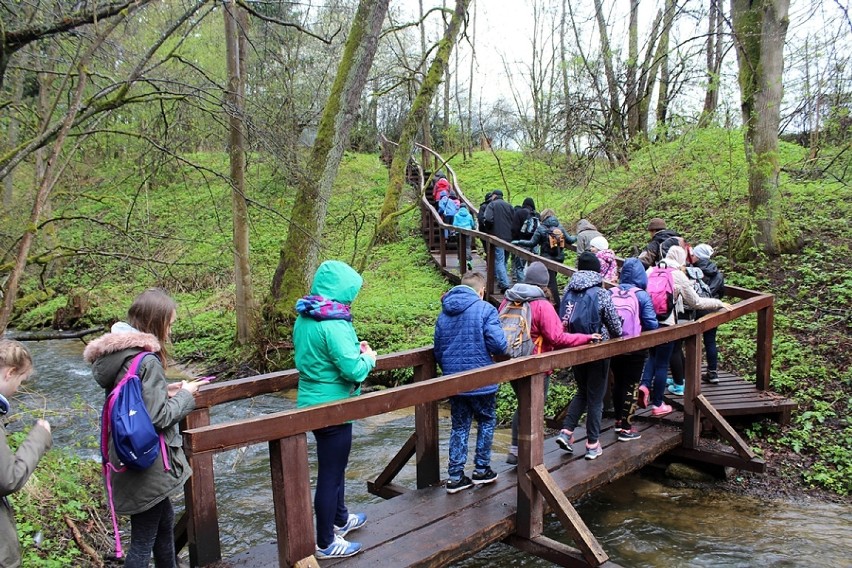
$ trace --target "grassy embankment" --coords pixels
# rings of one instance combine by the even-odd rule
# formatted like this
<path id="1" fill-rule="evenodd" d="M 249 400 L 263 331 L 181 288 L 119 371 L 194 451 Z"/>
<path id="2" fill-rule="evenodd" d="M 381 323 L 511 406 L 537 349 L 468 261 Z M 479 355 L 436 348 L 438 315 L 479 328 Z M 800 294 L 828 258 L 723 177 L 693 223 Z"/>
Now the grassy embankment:
<path id="1" fill-rule="evenodd" d="M 772 389 L 797 399 L 802 406 L 787 429 L 766 421 L 749 428 L 746 435 L 770 461 L 772 473 L 845 496 L 852 492 L 852 446 L 849 305 L 852 298 L 850 191 L 847 184 L 826 176 L 810 179 L 781 174 L 788 218 L 805 239 L 801 253 L 771 260 L 756 254 L 750 262 L 736 263 L 726 257 L 747 207 L 745 166 L 739 132 L 706 131 L 635 153 L 629 170 L 600 168 L 582 187 L 542 162 L 513 152 L 500 154 L 514 204 L 531 195 L 540 209 L 553 207 L 566 227 L 585 215 L 605 233 L 616 252 L 626 256 L 645 241 L 644 225 L 651 216 L 662 216 L 693 243 L 710 242 L 718 251 L 716 260 L 731 283 L 777 294 L 776 329 L 772 376 Z M 25 302 L 33 304 L 16 323 L 20 327 L 44 326 L 72 292 L 85 291 L 93 301 L 86 323 L 102 323 L 122 317 L 131 296 L 145 286 L 163 285 L 174 291 L 181 307 L 174 331 L 176 356 L 199 367 L 238 361 L 246 354 L 231 347 L 234 325 L 231 277 L 229 190 L 217 177 L 184 168 L 158 174 L 140 190 L 131 174 L 107 163 L 81 173 L 87 191 L 62 194 L 53 206 L 55 214 L 100 219 L 100 224 L 69 220 L 55 235 L 67 249 L 94 252 L 65 259 L 60 269 L 42 276 L 47 291 L 39 290 L 37 276 L 27 281 Z M 435 272 L 416 233 L 417 213 L 404 218 L 405 239 L 377 250 L 365 274 L 365 288 L 353 307 L 358 332 L 385 353 L 430 343 L 440 295 L 448 286 Z M 387 172 L 374 156 L 347 156 L 341 169 L 324 239 L 324 257 L 351 261 L 365 246 L 380 203 Z M 258 162 L 252 166 L 252 263 L 258 296 L 267 292 L 288 219 L 273 211 L 286 212 L 293 193 L 273 170 Z M 753 367 L 756 319 L 744 318 L 720 329 L 721 365 L 748 375 Z M 492 155 L 481 152 L 465 163 L 453 163 L 466 193 L 476 203 L 488 189 L 503 185 Z M 15 500 L 20 511 L 31 511 L 31 498 L 48 503 L 57 496 L 49 480 L 79 466 L 59 460 L 40 473 L 27 494 Z M 59 517 L 53 525 L 33 525 L 33 515 L 21 514 L 23 538 L 61 533 L 65 526 Z M 783 143 L 780 160 L 790 170 L 802 169 L 804 149 Z M 223 156 L 192 156 L 193 160 L 219 172 L 226 170 Z M 556 388 L 551 399 L 563 401 L 568 392 Z M 87 522 L 83 511 L 77 522 Z"/>

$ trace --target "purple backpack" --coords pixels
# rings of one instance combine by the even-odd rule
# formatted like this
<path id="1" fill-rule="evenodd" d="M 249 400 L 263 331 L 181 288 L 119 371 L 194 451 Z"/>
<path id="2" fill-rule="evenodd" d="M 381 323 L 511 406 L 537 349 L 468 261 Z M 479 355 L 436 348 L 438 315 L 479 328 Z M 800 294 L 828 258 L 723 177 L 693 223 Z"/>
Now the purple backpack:
<path id="1" fill-rule="evenodd" d="M 625 290 L 620 287 L 615 287 L 610 290 L 612 296 L 612 300 L 618 315 L 622 321 L 622 337 L 626 338 L 638 336 L 641 332 L 640 308 L 636 294 L 638 288 L 635 287 Z"/>

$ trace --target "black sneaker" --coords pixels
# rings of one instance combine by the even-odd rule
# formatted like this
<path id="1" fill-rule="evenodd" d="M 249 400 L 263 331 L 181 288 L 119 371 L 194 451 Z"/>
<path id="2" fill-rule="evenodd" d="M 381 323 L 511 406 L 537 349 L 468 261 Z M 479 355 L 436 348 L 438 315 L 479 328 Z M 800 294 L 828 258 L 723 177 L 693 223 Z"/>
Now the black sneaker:
<path id="1" fill-rule="evenodd" d="M 717 371 L 713 370 L 707 372 L 702 376 L 702 380 L 710 384 L 718 384 L 719 382 Z"/>
<path id="2" fill-rule="evenodd" d="M 518 461 L 518 459 L 517 455 L 510 453 L 508 453 L 506 459 L 506 463 L 510 465 L 517 465 Z"/>
<path id="3" fill-rule="evenodd" d="M 474 482 L 469 478 L 464 475 L 457 481 L 448 480 L 446 487 L 447 493 L 452 494 L 456 493 L 463 490 L 467 489 L 473 486 Z"/>
<path id="4" fill-rule="evenodd" d="M 488 484 L 494 482 L 498 478 L 498 474 L 489 467 L 484 472 L 480 473 L 476 471 L 472 474 L 472 483 L 477 485 Z"/>

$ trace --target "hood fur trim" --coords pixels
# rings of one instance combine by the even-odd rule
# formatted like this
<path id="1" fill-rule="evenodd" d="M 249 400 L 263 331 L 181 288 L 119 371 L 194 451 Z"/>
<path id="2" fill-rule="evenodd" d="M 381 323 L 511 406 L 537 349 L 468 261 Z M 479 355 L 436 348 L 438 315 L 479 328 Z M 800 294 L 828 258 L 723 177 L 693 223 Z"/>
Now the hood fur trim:
<path id="1" fill-rule="evenodd" d="M 84 360 L 89 363 L 92 363 L 105 355 L 132 348 L 138 348 L 156 353 L 161 350 L 161 346 L 157 338 L 151 334 L 140 332 L 129 332 L 127 333 L 109 333 L 104 335 L 88 344 L 83 353 Z"/>

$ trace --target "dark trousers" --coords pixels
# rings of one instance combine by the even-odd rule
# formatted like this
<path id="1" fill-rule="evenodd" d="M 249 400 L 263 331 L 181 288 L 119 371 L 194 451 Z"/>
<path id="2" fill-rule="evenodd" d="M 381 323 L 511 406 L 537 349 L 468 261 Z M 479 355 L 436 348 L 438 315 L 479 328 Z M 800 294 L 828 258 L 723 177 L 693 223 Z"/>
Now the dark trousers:
<path id="1" fill-rule="evenodd" d="M 594 445 L 599 439 L 604 397 L 607 386 L 610 359 L 606 359 L 574 366 L 573 372 L 577 385 L 577 392 L 569 405 L 567 414 L 562 425 L 564 429 L 573 432 L 578 424 L 583 412 L 587 413 L 586 425 L 587 445 Z"/>
<path id="2" fill-rule="evenodd" d="M 670 360 L 669 365 L 674 383 L 677 385 L 683 385 L 685 381 L 685 358 L 683 350 L 683 339 L 674 341 L 673 351 Z"/>
<path id="3" fill-rule="evenodd" d="M 552 297 L 552 302 L 558 314 L 561 297 L 559 292 L 557 280 L 557 272 L 550 270 L 548 270 L 549 277 L 548 288 L 550 290 Z"/>
<path id="4" fill-rule="evenodd" d="M 130 548 L 126 556 L 124 564 L 125 568 L 148 568 L 152 554 L 157 568 L 174 568 L 176 564 L 176 557 L 174 539 L 174 512 L 169 497 L 145 511 L 130 516 L 131 530 L 131 537 Z"/>
<path id="5" fill-rule="evenodd" d="M 713 328 L 703 332 L 703 339 L 705 348 L 707 364 L 707 369 L 710 371 L 716 371 L 718 368 L 718 352 L 716 340 L 717 328 Z"/>
<path id="6" fill-rule="evenodd" d="M 352 424 L 348 423 L 324 428 L 313 431 L 316 441 L 318 468 L 314 505 L 316 520 L 317 545 L 321 548 L 327 548 L 334 540 L 333 525 L 342 526 L 348 521 L 348 511 L 344 503 L 345 489 L 345 474 L 352 443 Z"/>
<path id="7" fill-rule="evenodd" d="M 635 352 L 613 357 L 610 364 L 614 379 L 612 392 L 615 422 L 622 421 L 621 428 L 630 428 L 636 408 L 636 400 L 635 391 L 640 381 L 648 354 L 646 350 Z"/>

